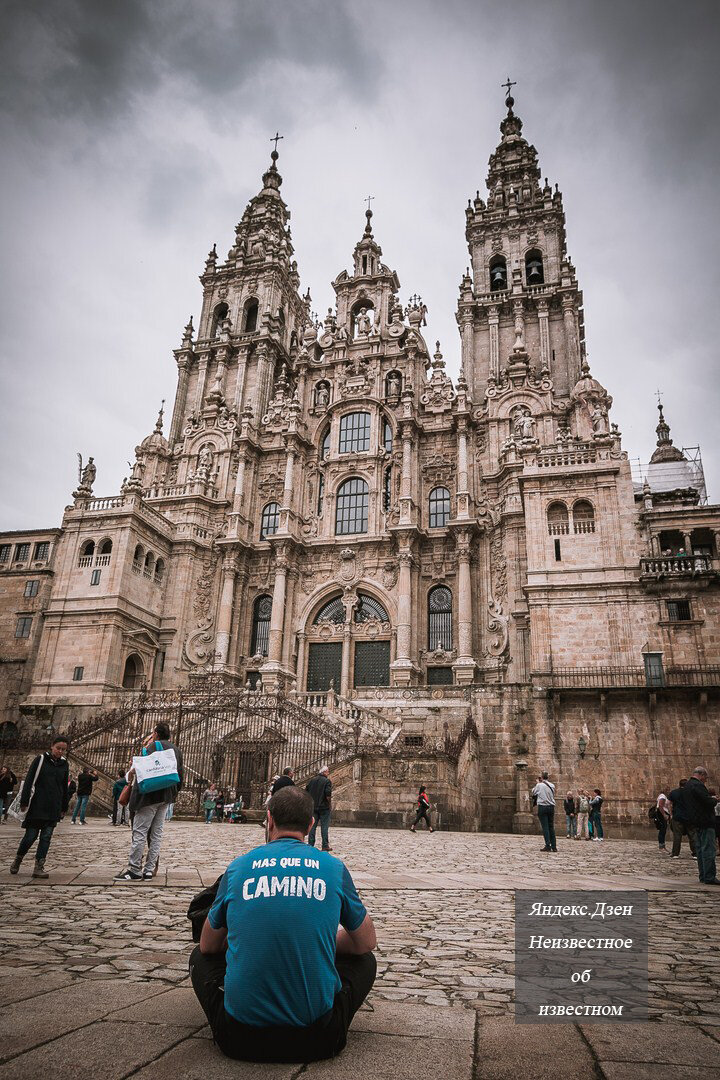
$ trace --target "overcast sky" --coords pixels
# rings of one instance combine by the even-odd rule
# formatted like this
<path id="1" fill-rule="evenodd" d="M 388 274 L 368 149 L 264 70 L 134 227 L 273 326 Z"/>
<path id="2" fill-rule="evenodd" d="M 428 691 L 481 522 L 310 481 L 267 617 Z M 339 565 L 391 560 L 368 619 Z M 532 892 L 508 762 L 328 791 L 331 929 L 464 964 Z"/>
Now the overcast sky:
<path id="1" fill-rule="evenodd" d="M 718 88 L 720 6 L 701 0 L 402 0 L 391 3 L 325 0 L 5 0 L 0 50 L 2 276 L 0 529 L 57 526 L 77 478 L 76 451 L 96 457 L 95 495 L 116 494 L 136 445 L 153 427 L 161 397 L 172 407 L 177 372 L 172 355 L 189 315 L 200 312 L 199 272 L 214 241 L 224 257 L 247 200 L 259 190 L 276 128 L 284 135 L 279 162 L 304 292 L 310 286 L 315 311 L 323 315 L 333 298 L 330 281 L 346 266 L 363 229 L 364 196 L 373 194 L 374 228 L 386 262 L 399 273 L 402 301 L 418 291 L 429 308 L 427 340 L 439 338 L 452 375 L 459 367 L 459 340 L 454 318 L 459 280 L 468 261 L 464 237 L 466 198 L 485 188 L 488 157 L 498 142 L 505 77 L 516 79 L 516 108 L 546 176 L 563 190 L 571 255 L 584 293 L 588 355 L 593 373 L 615 398 L 612 412 L 630 457 L 646 461 L 654 446 L 658 386 L 676 445 L 701 444 L 711 499 L 720 499 L 718 301 L 720 270 Z"/>

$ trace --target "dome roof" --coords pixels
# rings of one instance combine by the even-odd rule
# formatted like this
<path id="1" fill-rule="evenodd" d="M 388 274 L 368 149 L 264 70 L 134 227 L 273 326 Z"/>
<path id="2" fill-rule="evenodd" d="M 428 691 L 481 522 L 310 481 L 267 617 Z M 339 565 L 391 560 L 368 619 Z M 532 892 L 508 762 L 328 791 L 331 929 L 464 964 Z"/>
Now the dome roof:
<path id="1" fill-rule="evenodd" d="M 591 376 L 589 367 L 587 360 L 583 360 L 581 370 L 582 372 L 581 377 L 575 385 L 571 393 L 572 400 L 582 399 L 588 397 L 607 397 L 607 392 L 603 386 L 595 379 Z"/>
<path id="2" fill-rule="evenodd" d="M 164 407 L 164 400 L 163 400 L 153 432 L 142 440 L 140 449 L 152 453 L 165 453 L 169 449 L 167 441 L 162 434 Z"/>

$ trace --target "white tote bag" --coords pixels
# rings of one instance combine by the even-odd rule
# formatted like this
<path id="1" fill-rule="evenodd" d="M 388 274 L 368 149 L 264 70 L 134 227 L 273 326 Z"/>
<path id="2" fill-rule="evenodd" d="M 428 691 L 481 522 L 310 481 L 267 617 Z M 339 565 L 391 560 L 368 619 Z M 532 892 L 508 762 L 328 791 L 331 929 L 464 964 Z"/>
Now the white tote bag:
<path id="1" fill-rule="evenodd" d="M 144 755 L 133 757 L 132 764 L 140 793 L 145 794 L 179 784 L 177 758 L 173 749 L 163 749 L 160 743 L 156 741 L 156 750 L 150 750 Z"/>
<path id="2" fill-rule="evenodd" d="M 15 819 L 21 824 L 23 824 L 33 797 L 40 772 L 42 768 L 44 756 L 41 754 L 32 784 L 30 795 L 27 807 L 21 811 L 21 799 L 24 786 L 24 780 L 21 785 L 18 793 L 8 809 L 8 815 Z"/>

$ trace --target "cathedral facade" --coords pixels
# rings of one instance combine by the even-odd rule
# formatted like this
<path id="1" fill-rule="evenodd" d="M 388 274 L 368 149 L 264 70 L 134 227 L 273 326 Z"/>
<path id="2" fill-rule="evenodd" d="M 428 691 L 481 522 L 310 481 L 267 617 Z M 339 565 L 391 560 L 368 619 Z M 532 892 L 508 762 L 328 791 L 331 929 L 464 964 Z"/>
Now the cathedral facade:
<path id="1" fill-rule="evenodd" d="M 291 696 L 308 709 L 349 702 L 392 720 L 409 752 L 474 724 L 473 762 L 455 782 L 473 793 L 461 819 L 491 829 L 527 826 L 527 785 L 536 769 L 547 768 L 568 788 L 598 786 L 609 793 L 608 813 L 620 826 L 636 822 L 645 799 L 703 759 L 719 783 L 720 507 L 707 505 L 700 473 L 686 453 L 674 446 L 661 409 L 656 453 L 643 476 L 635 479 L 611 413 L 612 399 L 586 362 L 582 293 L 567 251 L 562 195 L 547 183 L 508 96 L 499 145 L 490 158 L 485 201 L 478 195 L 465 209 L 469 265 L 460 282 L 457 316 L 463 362 L 453 383 L 438 347 L 425 341 L 425 307 L 417 296 L 401 303 L 399 275 L 384 262 L 369 211 L 349 269 L 333 280 L 336 302 L 322 322 L 312 318 L 309 293 L 301 292 L 275 150 L 258 195 L 249 201 L 224 261 L 213 248 L 202 273 L 202 308 L 196 327 L 190 320 L 176 349 L 177 389 L 169 423 L 161 410 L 154 431 L 136 447 L 134 468 L 119 493 L 100 498 L 93 493 L 94 465 L 86 466 L 43 567 L 16 558 L 12 537 L 0 536 L 0 582 L 7 625 L 25 614 L 8 582 L 43 574 L 45 602 L 31 617 L 32 652 L 3 715 L 10 724 L 60 726 L 69 716 L 98 714 L 131 690 L 181 687 L 210 672 L 230 684 Z M 378 769 L 352 797 L 382 812 L 407 797 L 415 771 Z"/>

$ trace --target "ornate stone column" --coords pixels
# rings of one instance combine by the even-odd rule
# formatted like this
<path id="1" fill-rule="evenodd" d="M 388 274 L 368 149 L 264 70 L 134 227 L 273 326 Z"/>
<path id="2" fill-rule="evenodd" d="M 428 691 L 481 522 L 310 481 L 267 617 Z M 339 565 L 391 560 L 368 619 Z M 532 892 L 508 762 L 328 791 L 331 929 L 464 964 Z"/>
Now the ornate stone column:
<path id="1" fill-rule="evenodd" d="M 537 301 L 537 307 L 539 322 L 540 365 L 541 369 L 550 367 L 550 350 L 549 327 L 549 310 L 547 300 L 541 299 Z"/>
<path id="2" fill-rule="evenodd" d="M 199 412 L 203 405 L 209 356 L 209 352 L 204 352 L 200 357 L 198 365 L 198 378 L 196 390 L 194 410 Z"/>
<path id="3" fill-rule="evenodd" d="M 514 833 L 527 834 L 536 833 L 535 820 L 531 810 L 526 771 L 528 767 L 528 761 L 518 759 L 515 763 L 515 784 L 516 810 L 513 816 L 512 829 Z"/>
<path id="4" fill-rule="evenodd" d="M 490 356 L 490 375 L 497 380 L 499 379 L 499 307 L 495 305 L 489 308 L 488 317 Z"/>
<path id="5" fill-rule="evenodd" d="M 462 684 L 469 684 L 473 681 L 476 664 L 472 654 L 472 589 L 470 563 L 470 540 L 471 534 L 469 529 L 461 529 L 455 534 L 458 562 L 457 604 L 458 614 L 458 656 L 453 665 L 457 683 Z"/>
<path id="6" fill-rule="evenodd" d="M 457 505 L 456 512 L 458 518 L 469 518 L 469 488 L 467 442 L 468 435 L 467 428 L 467 417 L 458 415 L 457 422 L 457 445 L 458 449 L 457 482 Z"/>
<path id="7" fill-rule="evenodd" d="M 177 386 L 169 437 L 169 447 L 171 452 L 178 441 L 183 427 L 187 402 L 187 393 L 189 377 L 190 357 L 186 355 L 177 356 L 178 376 Z"/>
<path id="8" fill-rule="evenodd" d="M 286 443 L 287 449 L 287 454 L 284 481 L 283 501 L 282 505 L 287 508 L 291 508 L 294 483 L 295 447 L 294 440 L 288 439 Z"/>
<path id="9" fill-rule="evenodd" d="M 220 602 L 218 614 L 218 628 L 216 636 L 216 661 L 219 666 L 226 667 L 228 659 L 233 617 L 234 598 L 236 577 L 238 571 L 237 556 L 234 551 L 226 551 L 223 555 Z"/>
<path id="10" fill-rule="evenodd" d="M 580 376 L 580 360 L 577 324 L 573 295 L 564 294 L 562 298 L 562 305 L 568 361 L 568 370 L 571 386 Z"/>
<path id="11" fill-rule="evenodd" d="M 391 667 L 396 685 L 409 685 L 417 670 L 411 658 L 412 632 L 412 574 L 413 558 L 408 539 L 402 541 L 402 547 L 397 557 L 399 568 L 397 594 L 396 658 Z"/>
<path id="12" fill-rule="evenodd" d="M 412 428 L 411 424 L 401 424 L 402 456 L 400 499 L 400 524 L 410 524 L 412 519 L 412 473 L 413 453 Z"/>
<path id="13" fill-rule="evenodd" d="M 262 669 L 263 684 L 271 691 L 276 691 L 281 688 L 282 672 L 281 664 L 283 647 L 283 632 L 285 613 L 289 552 L 286 544 L 278 544 L 275 548 L 275 573 L 269 634 L 268 658 Z"/>

